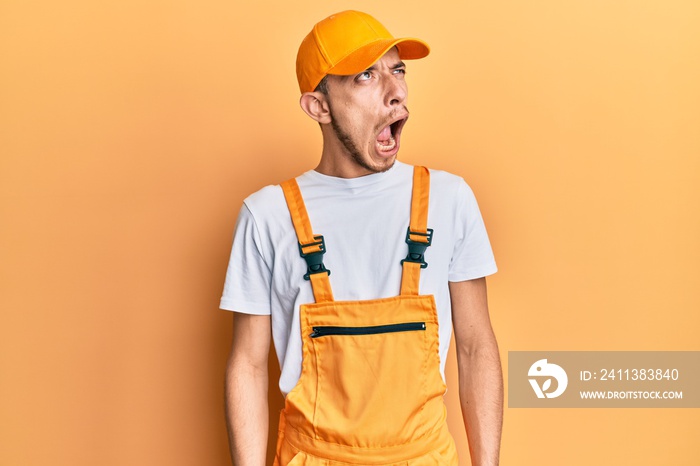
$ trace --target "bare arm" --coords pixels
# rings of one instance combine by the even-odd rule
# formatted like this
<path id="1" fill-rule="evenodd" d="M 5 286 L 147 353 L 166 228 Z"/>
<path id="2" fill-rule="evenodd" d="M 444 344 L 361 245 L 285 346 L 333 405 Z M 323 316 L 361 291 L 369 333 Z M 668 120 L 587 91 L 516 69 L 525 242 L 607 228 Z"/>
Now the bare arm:
<path id="1" fill-rule="evenodd" d="M 468 437 L 472 466 L 495 466 L 499 464 L 499 456 L 503 411 L 503 383 L 500 359 L 497 343 L 490 322 L 487 301 L 486 281 L 484 277 L 479 279 L 449 283 L 459 374 L 459 391 L 462 414 Z"/>
<path id="2" fill-rule="evenodd" d="M 268 419 L 268 361 L 271 333 L 270 317 L 235 313 L 232 349 L 228 360 L 225 385 L 226 413 L 232 461 L 235 466 L 265 466 L 269 424 Z"/>

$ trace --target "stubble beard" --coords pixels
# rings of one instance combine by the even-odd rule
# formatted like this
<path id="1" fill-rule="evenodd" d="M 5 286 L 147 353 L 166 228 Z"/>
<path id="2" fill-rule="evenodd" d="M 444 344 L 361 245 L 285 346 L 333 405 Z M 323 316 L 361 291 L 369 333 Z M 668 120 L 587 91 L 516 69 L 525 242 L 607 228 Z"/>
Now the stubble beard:
<path id="1" fill-rule="evenodd" d="M 387 166 L 377 168 L 377 167 L 369 165 L 364 158 L 349 134 L 348 134 L 341 128 L 333 114 L 333 110 L 329 107 L 331 118 L 331 126 L 337 138 L 343 145 L 350 156 L 351 156 L 355 163 L 372 173 L 380 173 L 385 172 L 392 168 L 396 160 L 395 156 Z"/>

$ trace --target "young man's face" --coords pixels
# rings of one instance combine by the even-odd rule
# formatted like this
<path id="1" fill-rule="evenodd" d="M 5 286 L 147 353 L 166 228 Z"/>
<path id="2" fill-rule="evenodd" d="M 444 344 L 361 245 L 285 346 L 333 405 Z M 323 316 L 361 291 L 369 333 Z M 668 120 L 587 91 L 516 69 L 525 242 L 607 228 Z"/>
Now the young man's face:
<path id="1" fill-rule="evenodd" d="M 346 155 L 368 173 L 383 172 L 392 167 L 396 159 L 399 148 L 401 130 L 408 117 L 408 110 L 406 106 L 407 90 L 405 79 L 405 65 L 400 59 L 396 48 L 392 48 L 369 69 L 356 75 L 346 76 L 328 75 L 328 99 L 331 116 L 331 126 Z"/>

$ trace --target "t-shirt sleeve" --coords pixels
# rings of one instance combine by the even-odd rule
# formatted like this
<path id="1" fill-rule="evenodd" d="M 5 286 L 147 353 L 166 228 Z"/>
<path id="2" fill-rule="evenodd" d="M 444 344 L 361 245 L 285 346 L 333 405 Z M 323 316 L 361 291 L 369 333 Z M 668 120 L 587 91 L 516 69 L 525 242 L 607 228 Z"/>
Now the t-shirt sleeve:
<path id="1" fill-rule="evenodd" d="M 265 261 L 261 246 L 261 238 L 253 216 L 248 207 L 244 204 L 240 212 L 236 223 L 232 248 L 225 281 L 223 293 L 220 303 L 220 309 L 256 315 L 267 315 L 271 314 L 270 307 L 271 269 Z"/>
<path id="2" fill-rule="evenodd" d="M 496 272 L 497 268 L 492 250 L 486 230 L 475 196 L 467 183 L 462 180 L 458 188 L 458 198 L 455 215 L 456 223 L 456 241 L 450 264 L 448 279 L 453 282 L 475 279 L 490 275 Z"/>

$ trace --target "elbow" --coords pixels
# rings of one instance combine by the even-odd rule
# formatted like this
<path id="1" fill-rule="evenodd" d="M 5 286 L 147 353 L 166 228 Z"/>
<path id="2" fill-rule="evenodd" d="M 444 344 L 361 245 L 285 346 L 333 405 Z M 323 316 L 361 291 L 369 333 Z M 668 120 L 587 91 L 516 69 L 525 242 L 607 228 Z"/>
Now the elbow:
<path id="1" fill-rule="evenodd" d="M 456 350 L 458 361 L 464 360 L 468 360 L 472 361 L 477 359 L 500 360 L 498 345 L 493 331 L 489 328 L 489 330 L 472 336 L 468 338 L 456 339 Z"/>

